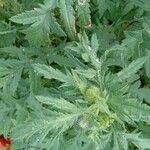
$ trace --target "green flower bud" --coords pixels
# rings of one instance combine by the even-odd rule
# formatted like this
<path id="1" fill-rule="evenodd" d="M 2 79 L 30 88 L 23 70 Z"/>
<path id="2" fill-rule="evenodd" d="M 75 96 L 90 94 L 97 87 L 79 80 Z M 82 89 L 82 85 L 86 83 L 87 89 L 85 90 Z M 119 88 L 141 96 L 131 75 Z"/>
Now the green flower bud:
<path id="1" fill-rule="evenodd" d="M 105 113 L 101 113 L 98 117 L 97 119 L 100 124 L 100 127 L 105 129 L 109 127 L 113 124 L 114 120 L 114 118 Z"/>
<path id="2" fill-rule="evenodd" d="M 91 103 L 94 103 L 98 97 L 100 93 L 99 87 L 98 89 L 96 86 L 92 86 L 85 91 L 85 96 L 87 100 Z"/>

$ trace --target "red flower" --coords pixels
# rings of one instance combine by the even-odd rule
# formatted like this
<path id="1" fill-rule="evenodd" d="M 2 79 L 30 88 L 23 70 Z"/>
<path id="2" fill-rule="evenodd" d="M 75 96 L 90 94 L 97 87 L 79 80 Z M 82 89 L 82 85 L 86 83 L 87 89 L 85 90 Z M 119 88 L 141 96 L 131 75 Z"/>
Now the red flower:
<path id="1" fill-rule="evenodd" d="M 1 136 L 0 137 L 0 150 L 11 150 L 11 141 L 8 137 L 7 140 L 3 135 Z"/>

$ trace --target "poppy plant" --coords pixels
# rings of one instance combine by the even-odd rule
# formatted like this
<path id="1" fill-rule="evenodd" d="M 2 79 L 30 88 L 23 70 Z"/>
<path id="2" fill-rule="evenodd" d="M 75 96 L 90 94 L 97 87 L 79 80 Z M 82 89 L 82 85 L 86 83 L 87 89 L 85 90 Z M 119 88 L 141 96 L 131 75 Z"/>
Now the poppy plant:
<path id="1" fill-rule="evenodd" d="M 150 0 L 0 0 L 0 150 L 150 150 Z"/>

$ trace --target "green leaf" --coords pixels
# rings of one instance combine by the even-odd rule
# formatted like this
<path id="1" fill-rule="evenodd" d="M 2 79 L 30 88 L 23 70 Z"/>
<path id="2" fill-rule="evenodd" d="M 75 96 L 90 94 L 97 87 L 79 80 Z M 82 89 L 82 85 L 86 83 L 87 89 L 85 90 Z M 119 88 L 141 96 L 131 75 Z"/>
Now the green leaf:
<path id="1" fill-rule="evenodd" d="M 126 136 L 128 140 L 129 140 L 135 145 L 139 148 L 142 149 L 149 149 L 150 145 L 150 139 L 139 137 L 139 134 L 133 134 L 135 133 L 131 134 L 127 134 Z"/>
<path id="2" fill-rule="evenodd" d="M 128 142 L 126 138 L 124 133 L 119 132 L 115 131 L 113 134 L 113 142 L 114 140 L 113 144 L 113 148 L 111 149 L 116 150 L 120 150 L 120 149 L 124 150 L 128 150 Z"/>
<path id="3" fill-rule="evenodd" d="M 53 146 L 54 143 L 52 142 L 58 137 L 59 139 L 59 137 L 62 133 L 66 131 L 74 125 L 78 118 L 80 114 L 81 113 L 78 113 L 74 114 L 60 114 L 60 116 L 50 117 L 44 118 L 46 117 L 37 120 L 35 119 L 30 120 L 30 122 L 25 122 L 22 124 L 18 125 L 13 129 L 12 133 L 12 137 L 14 140 L 18 140 L 27 139 L 28 141 L 31 140 L 32 137 L 34 137 L 34 142 L 37 141 L 41 143 L 52 130 L 53 132 L 53 134 L 51 134 L 51 138 L 49 138 L 49 142 L 51 142 L 51 145 L 49 146 Z M 36 136 L 34 135 L 38 135 L 40 138 L 40 139 Z"/>
<path id="4" fill-rule="evenodd" d="M 140 58 L 135 61 L 134 61 L 130 64 L 129 65 L 129 66 L 125 68 L 118 73 L 117 72 L 117 76 L 118 80 L 121 80 L 119 81 L 124 80 L 130 77 L 136 73 L 143 65 L 146 61 L 147 59 L 147 57 L 142 57 L 144 58 Z"/>
<path id="5" fill-rule="evenodd" d="M 11 79 L 10 84 L 10 92 L 11 90 L 12 95 L 14 95 L 17 89 L 19 82 L 20 81 L 23 68 L 23 66 L 19 68 L 17 68 L 17 69 L 14 73 Z"/>
<path id="6" fill-rule="evenodd" d="M 74 71 L 83 76 L 90 79 L 94 78 L 96 75 L 96 71 L 93 69 L 90 68 L 86 70 L 77 69 L 75 70 Z"/>
<path id="7" fill-rule="evenodd" d="M 93 34 L 91 38 L 91 46 L 94 52 L 96 53 L 98 51 L 99 45 L 98 41 L 97 36 L 96 34 Z"/>
<path id="8" fill-rule="evenodd" d="M 141 103 L 135 99 L 125 99 L 121 98 L 123 99 L 116 97 L 114 97 L 114 98 L 109 101 L 111 102 L 109 102 L 112 108 L 117 114 L 118 115 L 124 120 L 125 118 L 125 121 L 132 121 L 130 120 L 137 121 L 142 121 L 149 122 L 150 120 L 150 106 Z"/>
<path id="9" fill-rule="evenodd" d="M 14 57 L 18 57 L 19 53 L 23 51 L 24 48 L 22 47 L 18 48 L 14 46 L 12 46 L 8 47 L 0 48 L 0 53 L 8 54 L 9 56 Z"/>
<path id="10" fill-rule="evenodd" d="M 138 96 L 140 99 L 144 99 L 146 102 L 150 104 L 150 89 L 146 88 L 141 88 L 136 91 L 136 92 Z"/>
<path id="11" fill-rule="evenodd" d="M 107 10 L 109 6 L 107 2 L 107 0 L 96 0 L 97 2 L 99 13 L 99 17 L 101 18 L 104 14 L 106 10 Z"/>
<path id="12" fill-rule="evenodd" d="M 34 64 L 33 67 L 36 72 L 37 70 L 37 74 L 38 72 L 39 74 L 44 76 L 45 78 L 50 79 L 54 79 L 58 80 L 62 82 L 65 82 L 69 84 L 72 84 L 72 79 L 67 75 L 61 72 L 60 70 L 52 68 L 51 66 L 48 66 L 40 64 Z"/>
<path id="13" fill-rule="evenodd" d="M 90 11 L 90 7 L 89 0 L 88 0 L 81 2 L 79 0 L 76 6 L 76 11 L 77 15 L 76 13 L 78 25 L 82 28 L 87 28 L 91 26 L 91 20 Z"/>
<path id="14" fill-rule="evenodd" d="M 4 22 L 0 21 L 0 47 L 4 47 L 12 45 L 15 41 L 16 37 L 16 30 L 15 29 L 11 29 L 10 25 Z"/>
<path id="15" fill-rule="evenodd" d="M 74 112 L 79 110 L 75 105 L 61 98 L 60 99 L 58 98 L 50 97 L 36 96 L 36 98 L 39 102 L 49 105 L 53 106 L 53 107 L 58 109 L 62 111 L 70 112 Z"/>
<path id="16" fill-rule="evenodd" d="M 52 9 L 56 7 L 57 5 L 58 0 L 44 0 L 44 4 L 46 4 L 44 6 L 48 8 L 52 8 Z"/>
<path id="17" fill-rule="evenodd" d="M 44 18 L 46 14 L 46 11 L 42 9 L 36 8 L 35 10 L 27 11 L 17 15 L 10 18 L 11 21 L 21 24 L 27 25 L 28 24 L 32 24 L 38 21 L 42 20 L 42 18 Z"/>
<path id="18" fill-rule="evenodd" d="M 134 138 L 132 142 L 138 147 L 144 149 L 149 149 L 150 147 L 150 139 L 135 139 L 134 141 Z"/>
<path id="19" fill-rule="evenodd" d="M 0 87 L 8 86 L 10 91 L 8 92 L 12 92 L 9 94 L 14 95 L 17 89 L 19 82 L 21 79 L 22 69 L 23 71 L 24 66 L 24 62 L 11 59 L 9 60 L 1 60 L 0 71 L 1 71 L 0 75 L 0 79 L 1 83 Z"/>
<path id="20" fill-rule="evenodd" d="M 150 77 L 150 50 L 146 50 L 146 54 L 144 55 L 149 56 L 147 60 L 148 61 L 146 61 L 144 66 L 147 77 Z"/>
<path id="21" fill-rule="evenodd" d="M 60 36 L 65 36 L 65 34 L 63 30 L 62 30 L 60 26 L 57 22 L 56 19 L 51 11 L 51 9 L 49 6 L 48 8 L 42 5 L 41 4 L 41 8 L 36 8 L 33 10 L 24 12 L 15 16 L 11 17 L 10 20 L 17 23 L 21 24 L 26 25 L 30 24 L 31 26 L 22 32 L 24 32 L 28 35 L 25 37 L 29 40 L 32 45 L 41 45 L 47 43 L 49 38 L 50 29 L 52 30 L 50 31 Z M 35 35 L 34 37 L 32 36 Z M 40 39 L 40 44 L 39 42 Z"/>
<path id="22" fill-rule="evenodd" d="M 134 0 L 135 6 L 137 6 L 141 8 L 146 11 L 150 11 L 150 1 L 144 0 Z"/>
<path id="23" fill-rule="evenodd" d="M 77 61 L 73 61 L 73 59 L 71 58 L 66 57 L 62 55 L 58 54 L 54 51 L 52 52 L 51 50 L 51 52 L 48 56 L 48 60 L 50 60 L 50 62 L 54 62 L 61 66 L 68 67 L 76 67 L 77 63 L 76 65 Z"/>
<path id="24" fill-rule="evenodd" d="M 69 38 L 73 40 L 76 38 L 76 33 L 75 22 L 74 11 L 72 5 L 72 0 L 60 0 L 59 3 L 60 10 L 62 18 L 64 22 L 64 26 L 67 34 L 68 34 Z"/>

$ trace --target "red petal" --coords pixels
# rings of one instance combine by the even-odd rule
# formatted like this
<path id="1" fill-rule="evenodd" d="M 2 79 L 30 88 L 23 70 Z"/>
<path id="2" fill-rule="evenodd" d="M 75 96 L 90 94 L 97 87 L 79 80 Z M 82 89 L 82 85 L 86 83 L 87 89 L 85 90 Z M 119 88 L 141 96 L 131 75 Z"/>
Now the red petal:
<path id="1" fill-rule="evenodd" d="M 3 135 L 1 137 L 0 135 L 0 150 L 1 150 L 1 148 L 5 148 L 6 150 L 10 150 L 9 146 L 11 145 L 11 141 L 8 137 L 8 139 L 5 139 Z M 6 146 L 7 146 L 7 147 L 6 148 Z"/>
<path id="2" fill-rule="evenodd" d="M 11 150 L 10 146 L 9 145 L 5 146 L 0 143 L 0 150 Z"/>

